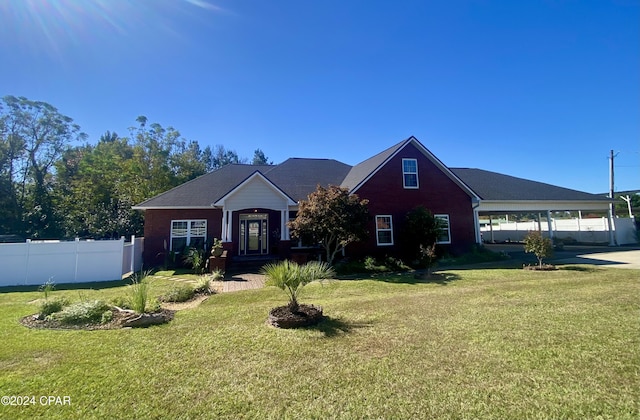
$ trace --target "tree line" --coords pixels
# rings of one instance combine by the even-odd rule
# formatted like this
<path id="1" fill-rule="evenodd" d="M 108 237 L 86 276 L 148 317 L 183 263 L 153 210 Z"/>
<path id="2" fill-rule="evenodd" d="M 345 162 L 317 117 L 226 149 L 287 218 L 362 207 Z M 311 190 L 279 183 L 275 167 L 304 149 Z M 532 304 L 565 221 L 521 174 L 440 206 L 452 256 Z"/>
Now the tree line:
<path id="1" fill-rule="evenodd" d="M 45 102 L 30 100 L 24 97 L 5 96 L 0 103 L 0 235 L 15 235 L 25 238 L 113 238 L 143 233 L 143 216 L 140 212 L 132 210 L 132 206 L 194 178 L 230 163 L 268 164 L 268 159 L 261 149 L 256 150 L 252 161 L 221 145 L 202 148 L 197 141 L 184 139 L 177 129 L 150 122 L 143 116 L 137 117 L 135 126 L 128 128 L 128 136 L 120 136 L 116 132 L 106 131 L 95 145 L 86 142 L 87 137 L 73 119 L 60 113 L 55 107 Z M 84 144 L 72 145 L 79 141 Z"/>

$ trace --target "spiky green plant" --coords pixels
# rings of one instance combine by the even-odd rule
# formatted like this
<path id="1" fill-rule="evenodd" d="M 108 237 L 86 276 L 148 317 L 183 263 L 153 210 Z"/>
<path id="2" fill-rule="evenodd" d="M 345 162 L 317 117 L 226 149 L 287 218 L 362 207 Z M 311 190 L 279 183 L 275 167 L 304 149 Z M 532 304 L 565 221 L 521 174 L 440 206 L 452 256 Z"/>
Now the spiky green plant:
<path id="1" fill-rule="evenodd" d="M 333 277 L 335 273 L 331 266 L 325 262 L 321 262 L 313 261 L 303 265 L 298 264 L 288 260 L 276 263 L 268 264 L 262 268 L 262 272 L 267 278 L 266 284 L 270 286 L 276 286 L 285 292 L 289 298 L 288 306 L 291 312 L 296 312 L 299 307 L 298 299 L 301 291 L 306 285 L 313 281 L 327 279 Z"/>
<path id="2" fill-rule="evenodd" d="M 142 271 L 139 273 L 135 273 L 131 279 L 132 283 L 129 287 L 129 292 L 132 310 L 138 313 L 144 313 L 147 306 L 150 282 L 148 278 L 150 273 L 149 271 Z"/>
<path id="3" fill-rule="evenodd" d="M 55 288 L 55 284 L 53 281 L 53 277 L 50 277 L 44 284 L 40 286 L 38 290 L 43 292 L 45 297 L 45 300 L 48 300 L 48 297 L 50 293 L 52 293 Z"/>

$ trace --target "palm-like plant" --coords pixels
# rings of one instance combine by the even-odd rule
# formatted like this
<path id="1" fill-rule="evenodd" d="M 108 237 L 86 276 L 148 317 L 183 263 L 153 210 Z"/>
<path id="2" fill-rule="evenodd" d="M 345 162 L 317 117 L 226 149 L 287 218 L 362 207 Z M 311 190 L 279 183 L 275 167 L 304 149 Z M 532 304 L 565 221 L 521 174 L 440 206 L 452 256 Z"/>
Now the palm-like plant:
<path id="1" fill-rule="evenodd" d="M 313 281 L 327 279 L 333 277 L 335 273 L 331 266 L 325 262 L 321 262 L 313 261 L 303 265 L 298 264 L 288 260 L 276 263 L 268 264 L 262 268 L 262 272 L 267 278 L 266 284 L 270 286 L 275 286 L 281 289 L 288 295 L 289 299 L 288 307 L 291 312 L 297 312 L 299 307 L 298 298 L 303 287 Z"/>

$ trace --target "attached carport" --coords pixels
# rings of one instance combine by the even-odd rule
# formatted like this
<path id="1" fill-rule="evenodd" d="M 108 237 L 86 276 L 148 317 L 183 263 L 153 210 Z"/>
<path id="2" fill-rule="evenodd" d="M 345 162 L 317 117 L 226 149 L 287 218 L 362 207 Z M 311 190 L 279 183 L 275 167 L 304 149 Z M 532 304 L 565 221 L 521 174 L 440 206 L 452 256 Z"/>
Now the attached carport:
<path id="1" fill-rule="evenodd" d="M 574 190 L 479 169 L 459 168 L 451 168 L 452 172 L 474 191 L 479 198 L 474 207 L 474 218 L 476 226 L 476 242 L 481 244 L 480 223 L 480 216 L 493 216 L 520 213 L 533 213 L 538 214 L 538 222 L 540 222 L 542 213 L 546 215 L 549 235 L 553 239 L 554 232 L 551 213 L 557 211 L 592 212 L 605 212 L 608 216 L 609 221 L 608 226 L 610 245 L 615 245 L 614 233 L 611 228 L 613 224 L 609 205 L 612 201 L 606 197 Z"/>

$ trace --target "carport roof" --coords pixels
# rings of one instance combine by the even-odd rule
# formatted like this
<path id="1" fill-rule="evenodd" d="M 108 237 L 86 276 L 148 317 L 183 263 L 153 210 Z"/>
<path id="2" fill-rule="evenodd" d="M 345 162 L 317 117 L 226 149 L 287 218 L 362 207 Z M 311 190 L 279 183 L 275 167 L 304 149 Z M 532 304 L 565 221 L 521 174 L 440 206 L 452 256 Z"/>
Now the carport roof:
<path id="1" fill-rule="evenodd" d="M 476 193 L 482 200 L 499 201 L 576 201 L 601 202 L 606 203 L 610 201 L 608 197 L 579 191 L 539 182 L 474 168 L 451 168 L 451 171 Z"/>

